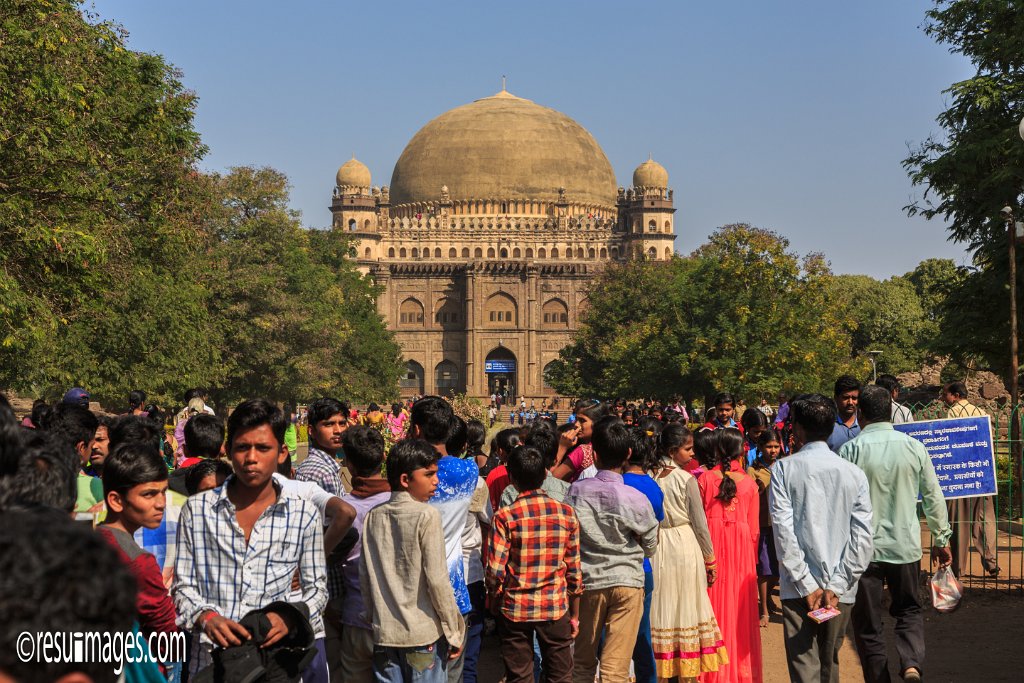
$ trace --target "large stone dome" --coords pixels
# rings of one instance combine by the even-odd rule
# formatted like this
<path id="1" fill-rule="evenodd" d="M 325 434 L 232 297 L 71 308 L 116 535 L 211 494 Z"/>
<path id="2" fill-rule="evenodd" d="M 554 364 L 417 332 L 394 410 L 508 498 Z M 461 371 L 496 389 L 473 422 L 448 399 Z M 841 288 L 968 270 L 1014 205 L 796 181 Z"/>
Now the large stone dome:
<path id="1" fill-rule="evenodd" d="M 425 125 L 409 142 L 394 168 L 390 190 L 392 205 L 438 200 L 442 185 L 448 186 L 452 200 L 485 199 L 506 199 L 557 200 L 559 187 L 565 188 L 569 202 L 614 206 L 616 201 L 616 180 L 608 159 L 592 135 L 568 116 L 504 91 L 448 111 Z"/>

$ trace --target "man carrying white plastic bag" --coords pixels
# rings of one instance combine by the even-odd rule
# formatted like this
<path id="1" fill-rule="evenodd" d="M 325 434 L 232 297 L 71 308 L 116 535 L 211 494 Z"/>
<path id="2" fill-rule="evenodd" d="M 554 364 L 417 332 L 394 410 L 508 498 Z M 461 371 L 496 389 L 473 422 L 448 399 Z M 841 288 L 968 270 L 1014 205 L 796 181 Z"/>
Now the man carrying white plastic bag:
<path id="1" fill-rule="evenodd" d="M 868 480 L 873 512 L 874 550 L 872 561 L 860 579 L 852 620 L 857 648 L 866 683 L 887 683 L 891 680 L 882 627 L 882 591 L 887 584 L 892 602 L 890 612 L 896 620 L 896 649 L 900 659 L 900 671 L 905 681 L 921 681 L 925 653 L 923 607 L 920 597 L 919 576 L 922 551 L 916 505 L 920 493 L 928 526 L 933 536 L 932 560 L 945 568 L 953 561 L 948 546 L 952 533 L 943 496 L 931 460 L 922 443 L 892 428 L 890 393 L 882 387 L 868 386 L 861 391 L 858 406 L 861 434 L 842 446 L 838 455 L 860 466 Z"/>

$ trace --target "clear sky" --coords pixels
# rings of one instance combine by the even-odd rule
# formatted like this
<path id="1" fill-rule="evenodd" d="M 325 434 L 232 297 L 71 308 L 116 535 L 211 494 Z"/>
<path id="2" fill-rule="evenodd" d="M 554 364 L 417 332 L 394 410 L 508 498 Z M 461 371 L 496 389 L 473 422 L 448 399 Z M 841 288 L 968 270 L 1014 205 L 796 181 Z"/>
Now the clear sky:
<path id="1" fill-rule="evenodd" d="M 592 133 L 608 155 L 620 184 L 628 187 L 634 167 L 651 154 L 668 169 L 676 203 L 677 252 L 689 253 L 720 225 L 743 221 L 784 234 L 798 252 L 823 251 L 837 272 L 886 276 L 908 272 L 922 259 L 942 256 L 969 263 L 963 248 L 947 241 L 943 223 L 907 217 L 901 209 L 919 194 L 900 165 L 909 145 L 940 131 L 934 119 L 944 108 L 943 88 L 972 74 L 969 63 L 926 38 L 920 28 L 930 3 L 923 0 L 863 0 L 852 2 L 735 0 L 722 3 L 684 2 L 408 2 L 177 0 L 96 0 L 91 8 L 128 29 L 130 48 L 160 54 L 183 71 L 183 82 L 200 95 L 196 124 L 210 150 L 203 167 L 218 171 L 237 165 L 269 165 L 286 173 L 292 182 L 292 204 L 309 227 L 330 225 L 329 205 L 335 170 L 354 153 L 371 169 L 374 185 L 389 184 L 392 169 L 407 141 L 429 120 L 450 109 L 500 90 L 502 73 L 508 76 L 508 91 L 570 115 Z"/>

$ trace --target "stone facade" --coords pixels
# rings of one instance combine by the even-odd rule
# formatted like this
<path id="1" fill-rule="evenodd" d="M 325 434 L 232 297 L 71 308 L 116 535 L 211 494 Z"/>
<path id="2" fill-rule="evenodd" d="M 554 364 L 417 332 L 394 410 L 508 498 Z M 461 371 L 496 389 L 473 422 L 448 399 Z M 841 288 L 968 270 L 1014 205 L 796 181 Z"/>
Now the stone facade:
<path id="1" fill-rule="evenodd" d="M 635 170 L 633 188 L 610 187 L 610 165 L 589 133 L 563 115 L 502 92 L 436 118 L 416 135 L 394 170 L 393 178 L 402 178 L 402 203 L 392 205 L 389 187 L 372 187 L 368 168 L 354 159 L 339 168 L 331 206 L 334 227 L 355 236 L 358 266 L 385 287 L 377 306 L 403 349 L 408 367 L 401 383 L 402 395 L 463 392 L 483 399 L 494 393 L 540 399 L 556 393 L 545 383 L 545 370 L 569 341 L 587 304 L 588 287 L 596 274 L 611 262 L 634 258 L 670 259 L 675 238 L 673 197 L 665 170 L 650 159 Z M 422 196 L 422 187 L 433 182 L 435 196 Z M 471 165 L 451 162 L 460 158 L 473 158 Z M 551 157 L 562 159 L 552 171 Z M 594 173 L 604 165 L 609 173 Z M 522 139 L 540 147 L 523 146 Z M 478 198 L 478 191 L 494 196 Z"/>

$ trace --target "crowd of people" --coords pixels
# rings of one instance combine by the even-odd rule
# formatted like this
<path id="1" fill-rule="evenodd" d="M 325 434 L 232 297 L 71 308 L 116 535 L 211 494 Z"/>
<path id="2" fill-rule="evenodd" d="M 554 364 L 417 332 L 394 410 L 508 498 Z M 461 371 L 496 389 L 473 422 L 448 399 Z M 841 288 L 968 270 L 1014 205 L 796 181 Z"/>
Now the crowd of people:
<path id="1" fill-rule="evenodd" d="M 297 412 L 258 398 L 240 403 L 224 421 L 208 407 L 201 391 L 190 392 L 170 434 L 142 392 L 132 392 L 124 416 L 99 418 L 88 409 L 88 393 L 74 388 L 55 406 L 37 405 L 20 425 L 5 399 L 0 406 L 0 557 L 13 569 L 0 580 L 0 672 L 28 680 L 54 680 L 79 668 L 96 680 L 114 680 L 103 666 L 70 663 L 26 664 L 13 657 L 12 633 L 57 628 L 187 633 L 190 645 L 185 662 L 151 664 L 158 680 L 299 680 L 326 683 L 476 683 L 483 634 L 492 626 L 498 630 L 506 683 L 589 683 L 669 680 L 762 681 L 761 630 L 777 612 L 783 624 L 791 680 L 838 681 L 838 652 L 850 618 L 866 681 L 891 680 L 881 624 L 882 591 L 890 590 L 901 676 L 920 681 L 924 670 L 923 608 L 917 588 L 922 552 L 917 506 L 919 495 L 934 542 L 931 560 L 947 566 L 985 535 L 984 503 L 948 511 L 970 518 L 966 534 L 954 536 L 933 466 L 920 443 L 892 429 L 892 423 L 912 419 L 888 376 L 867 387 L 845 375 L 836 380 L 833 397 L 802 393 L 779 405 L 745 408 L 729 393 L 718 394 L 701 424 L 684 403 L 577 400 L 565 425 L 545 416 L 489 434 L 486 424 L 457 417 L 449 401 L 433 395 L 385 411 L 373 403 L 361 415 L 344 401 L 322 397 Z M 102 580 L 78 586 L 74 617 L 46 624 L 54 609 L 20 610 L 41 579 L 23 568 L 46 569 L 49 582 L 81 581 L 81 565 L 107 570 Z M 952 417 L 973 411 L 961 383 L 943 390 Z M 296 467 L 294 426 L 303 420 L 308 430 L 308 454 Z M 985 569 L 999 573 L 992 556 Z"/>

